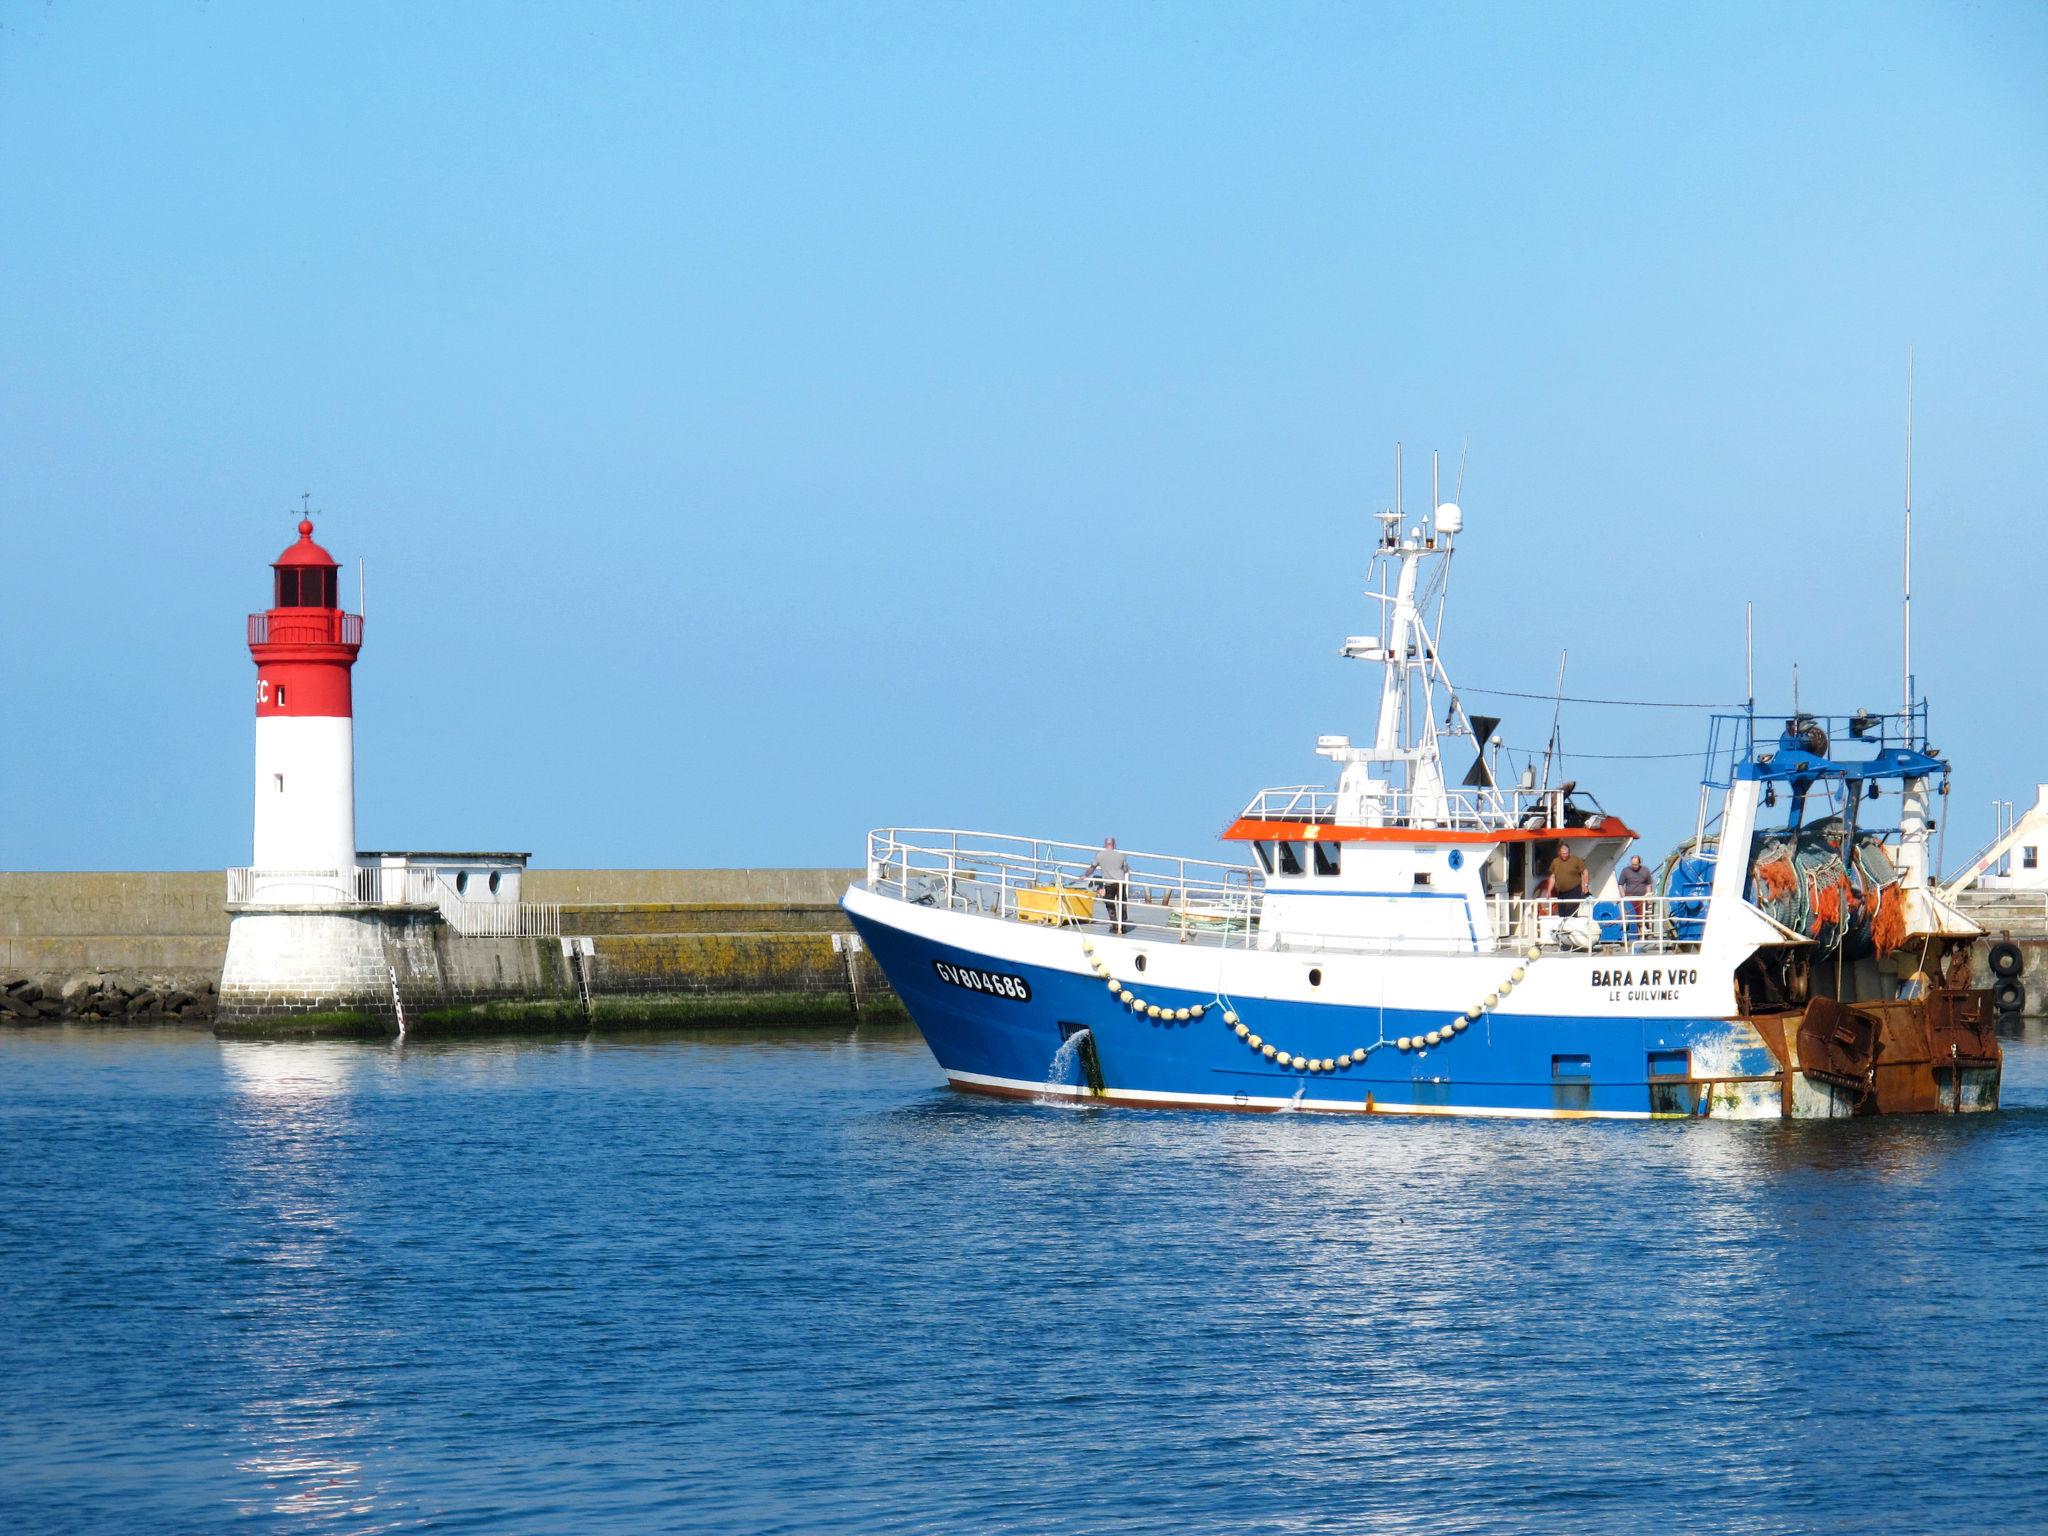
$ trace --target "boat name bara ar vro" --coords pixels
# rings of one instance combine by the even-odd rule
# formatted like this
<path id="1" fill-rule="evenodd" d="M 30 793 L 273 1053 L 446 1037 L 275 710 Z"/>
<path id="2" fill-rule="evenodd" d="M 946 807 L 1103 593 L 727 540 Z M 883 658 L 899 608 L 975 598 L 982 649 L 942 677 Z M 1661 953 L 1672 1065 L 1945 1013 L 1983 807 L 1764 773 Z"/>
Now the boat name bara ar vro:
<path id="1" fill-rule="evenodd" d="M 1319 737 L 1336 782 L 1262 790 L 1222 832 L 1235 857 L 1196 859 L 962 829 L 886 828 L 869 834 L 865 873 L 843 902 L 955 1088 L 994 1095 L 1258 1110 L 1553 1117 L 1813 1117 L 1996 1109 L 2002 1061 L 1987 994 L 1967 986 L 1970 947 L 1981 931 L 1933 889 L 1927 836 L 1950 766 L 1928 743 L 1925 701 L 1888 713 L 1712 716 L 1691 838 L 1653 869 L 1631 858 L 1636 831 L 1545 760 L 1516 772 L 1495 734 L 1499 720 L 1467 711 L 1440 658 L 1448 573 L 1465 515 L 1448 501 L 1410 525 L 1398 508 L 1380 514 L 1367 582 L 1376 628 L 1344 640 L 1342 653 L 1378 670 L 1369 737 Z"/>

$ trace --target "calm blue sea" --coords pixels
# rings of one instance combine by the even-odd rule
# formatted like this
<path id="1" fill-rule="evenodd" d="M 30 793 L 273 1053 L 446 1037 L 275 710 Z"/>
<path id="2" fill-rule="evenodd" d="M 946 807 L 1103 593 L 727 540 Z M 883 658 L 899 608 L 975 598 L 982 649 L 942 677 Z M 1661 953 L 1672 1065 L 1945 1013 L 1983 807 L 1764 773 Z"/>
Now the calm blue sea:
<path id="1" fill-rule="evenodd" d="M 979 1102 L 950 1095 L 914 1034 L 861 1031 L 447 1045 L 219 1045 L 202 1032 L 54 1029 L 0 1034 L 0 1530 L 39 1531 L 457 1531 L 1999 1531 L 2048 1529 L 2048 1042 L 2009 1041 L 2008 1111 L 1991 1118 L 1821 1124 L 1560 1125 L 1102 1112 Z"/>

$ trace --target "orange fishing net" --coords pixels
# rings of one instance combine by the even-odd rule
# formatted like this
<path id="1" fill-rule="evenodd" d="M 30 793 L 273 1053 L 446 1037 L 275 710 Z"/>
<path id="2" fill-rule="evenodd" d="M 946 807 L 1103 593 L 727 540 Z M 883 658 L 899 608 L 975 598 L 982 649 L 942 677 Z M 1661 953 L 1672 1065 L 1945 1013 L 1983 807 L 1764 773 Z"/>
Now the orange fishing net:
<path id="1" fill-rule="evenodd" d="M 1812 908 L 1818 921 L 1827 926 L 1839 926 L 1843 920 L 1846 905 L 1851 893 L 1846 877 L 1839 877 L 1825 886 L 1816 885 L 1812 899 Z"/>
<path id="2" fill-rule="evenodd" d="M 1881 888 L 1871 926 L 1872 941 L 1879 956 L 1887 955 L 1896 950 L 1904 943 L 1906 937 L 1902 895 L 1898 884 L 1894 882 Z"/>
<path id="3" fill-rule="evenodd" d="M 1789 860 L 1775 860 L 1757 864 L 1755 871 L 1757 878 L 1771 899 L 1780 901 L 1793 893 L 1797 885 L 1797 875 L 1793 865 Z"/>

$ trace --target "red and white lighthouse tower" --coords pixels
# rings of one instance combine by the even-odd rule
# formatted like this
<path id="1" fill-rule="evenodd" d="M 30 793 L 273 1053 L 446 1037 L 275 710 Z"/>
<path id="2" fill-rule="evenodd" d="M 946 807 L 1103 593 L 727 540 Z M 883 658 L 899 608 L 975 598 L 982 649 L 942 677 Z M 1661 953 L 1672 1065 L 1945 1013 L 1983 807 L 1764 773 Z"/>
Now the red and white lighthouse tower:
<path id="1" fill-rule="evenodd" d="M 273 606 L 248 618 L 248 645 L 257 667 L 253 857 L 248 898 L 255 902 L 319 903 L 352 900 L 357 862 L 353 777 L 352 669 L 362 641 L 362 618 L 339 607 L 338 564 L 312 537 L 314 524 L 307 518 L 298 524 L 299 539 L 274 562 Z"/>

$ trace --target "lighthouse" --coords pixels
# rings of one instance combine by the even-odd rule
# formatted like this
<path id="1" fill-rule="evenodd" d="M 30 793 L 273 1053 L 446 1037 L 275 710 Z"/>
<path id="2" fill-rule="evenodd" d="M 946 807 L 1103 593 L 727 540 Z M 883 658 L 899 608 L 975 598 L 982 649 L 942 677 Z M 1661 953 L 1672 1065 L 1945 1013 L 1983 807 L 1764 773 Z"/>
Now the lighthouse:
<path id="1" fill-rule="evenodd" d="M 340 608 L 337 561 L 314 539 L 311 518 L 301 518 L 296 541 L 273 562 L 269 608 L 247 617 L 247 644 L 256 668 L 252 865 L 228 871 L 229 938 L 220 987 L 220 1023 L 311 1015 L 332 1024 L 381 1032 L 398 995 L 387 927 L 412 915 L 403 902 L 403 870 L 397 907 L 385 901 L 382 871 L 363 867 L 355 846 L 353 763 L 352 671 L 362 641 L 362 618 Z"/>
<path id="2" fill-rule="evenodd" d="M 564 974 L 552 961 L 560 915 L 519 901 L 525 853 L 359 852 L 356 845 L 352 673 L 362 642 L 363 618 L 340 607 L 338 562 L 316 541 L 309 516 L 297 524 L 298 539 L 272 563 L 270 607 L 247 617 L 247 645 L 256 669 L 252 864 L 227 871 L 228 944 L 223 964 L 216 1029 L 252 1035 L 404 1033 L 407 1011 L 445 1019 L 463 1008 L 527 993 Z M 506 944 L 524 938 L 545 938 L 547 950 Z"/>
<path id="3" fill-rule="evenodd" d="M 297 540 L 273 562 L 272 606 L 248 618 L 248 646 L 257 669 L 251 902 L 349 901 L 355 894 L 356 849 L 353 772 L 352 670 L 362 642 L 362 615 L 343 612 L 338 597 L 338 562 L 313 539 L 313 522 L 300 520 Z"/>

